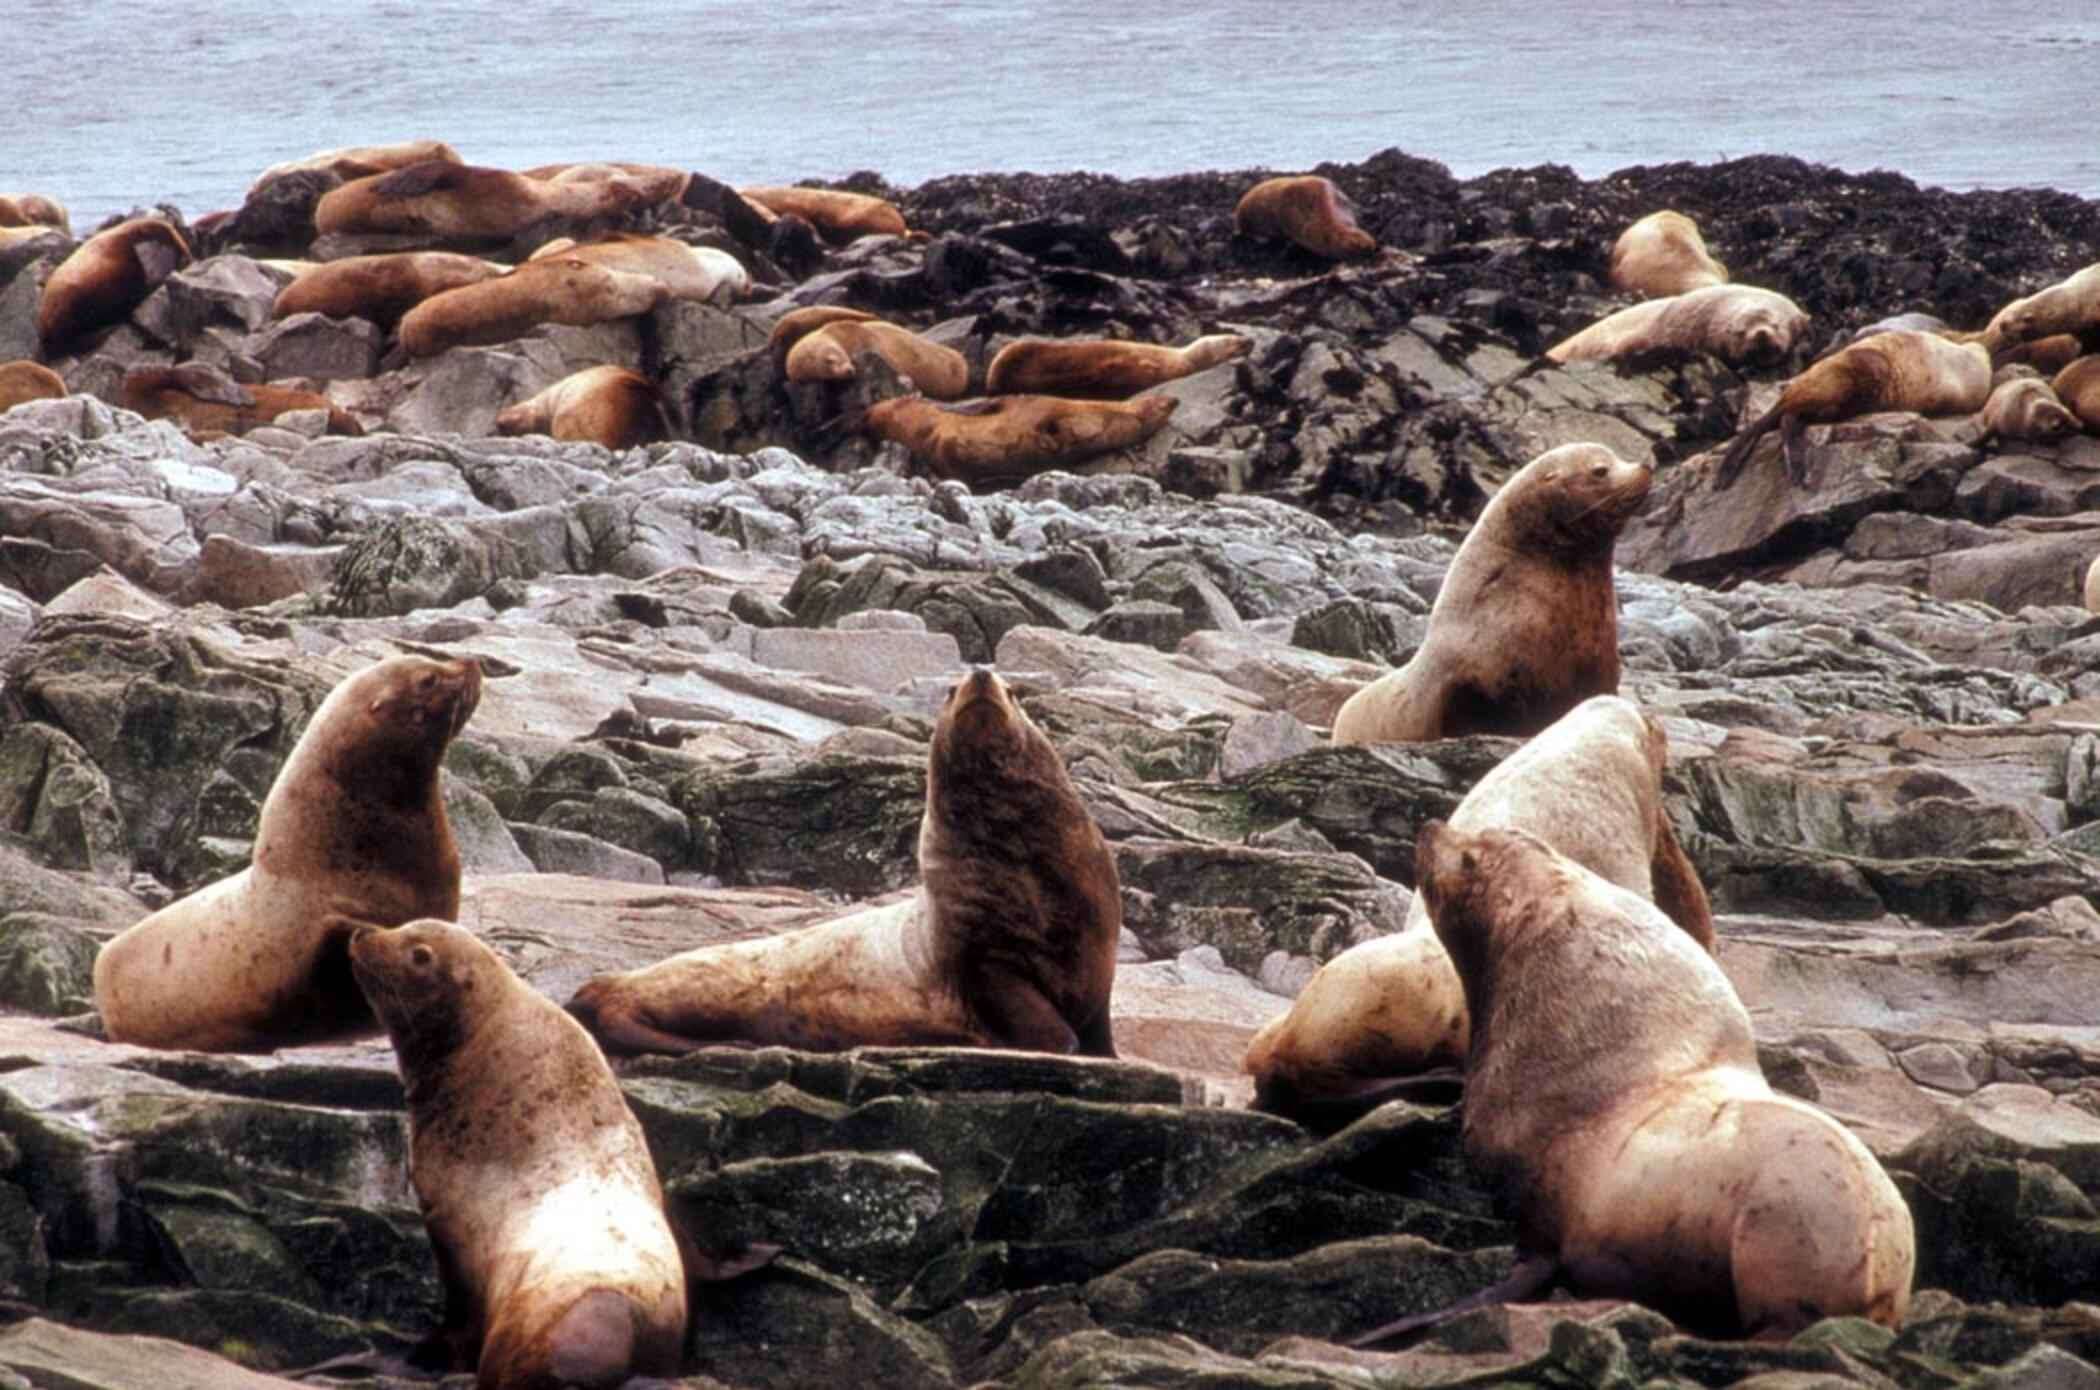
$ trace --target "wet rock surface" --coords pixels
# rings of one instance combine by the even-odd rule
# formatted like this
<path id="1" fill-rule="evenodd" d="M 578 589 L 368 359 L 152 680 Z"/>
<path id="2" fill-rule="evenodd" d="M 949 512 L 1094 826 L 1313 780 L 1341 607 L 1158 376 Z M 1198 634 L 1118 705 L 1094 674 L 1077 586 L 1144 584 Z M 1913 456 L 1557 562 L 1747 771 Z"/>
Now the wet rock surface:
<path id="1" fill-rule="evenodd" d="M 645 318 L 396 364 L 371 332 L 266 317 L 301 189 L 269 192 L 91 354 L 56 364 L 81 394 L 0 414 L 0 1367 L 34 1385 L 264 1385 L 339 1353 L 401 1354 L 436 1327 L 442 1299 L 407 1174 L 399 1081 L 380 1041 L 229 1059 L 107 1045 L 85 1020 L 95 947 L 152 908 L 246 863 L 264 794 L 314 706 L 343 674 L 401 649 L 480 657 L 488 682 L 444 774 L 468 878 L 461 917 L 548 995 L 697 945 L 790 930 L 911 888 L 931 720 L 948 685 L 972 663 L 995 663 L 1062 753 L 1118 858 L 1127 924 L 1114 1004 L 1119 1063 L 966 1051 L 719 1049 L 620 1064 L 675 1209 L 709 1245 L 778 1244 L 772 1265 L 697 1293 L 685 1385 L 1351 1386 L 1441 1383 L 1953 1386 L 2094 1383 L 2100 1341 L 2100 643 L 2077 586 L 2100 541 L 2097 441 L 1992 442 L 1971 422 L 1884 415 L 1810 431 L 1806 487 L 1764 453 L 1718 494 L 1706 458 L 1784 377 L 1691 360 L 1553 368 L 1541 350 L 1623 302 L 1604 287 L 1611 239 L 1637 215 L 1668 204 L 1694 216 L 1738 280 L 1785 291 L 1813 315 L 1817 348 L 1890 313 L 1925 308 L 1961 328 L 2092 259 L 2100 209 L 2051 192 L 1952 195 L 1771 158 L 1633 171 L 1586 183 L 1552 166 L 1465 181 L 1393 152 L 1328 174 L 1394 256 L 1341 269 L 1230 236 L 1231 204 L 1254 177 L 966 176 L 888 193 L 926 236 L 821 249 L 776 300 L 666 306 Z M 1667 809 L 1719 912 L 1720 958 L 1754 1016 L 1767 1075 L 1850 1124 L 1893 1171 L 1919 1226 L 1919 1297 L 1895 1334 L 1840 1319 L 1778 1346 L 1697 1341 L 1630 1304 L 1558 1303 L 1476 1313 L 1399 1354 L 1351 1353 L 1338 1341 L 1499 1278 L 1511 1235 L 1460 1156 L 1457 1109 L 1390 1104 L 1330 1138 L 1249 1110 L 1239 1052 L 1317 963 L 1404 918 L 1416 835 L 1516 745 L 1489 737 L 1363 750 L 1325 740 L 1339 699 L 1413 651 L 1464 520 L 1514 466 L 1578 437 L 1659 465 L 1654 501 L 1619 544 L 1623 691 L 1662 715 L 1672 740 Z M 1169 386 L 1183 406 L 1143 450 L 980 496 L 840 433 L 840 418 L 895 381 L 790 388 L 763 347 L 771 320 L 802 303 L 848 303 L 899 319 L 983 363 L 1016 335 L 1248 333 L 1251 354 Z M 240 379 L 308 375 L 376 432 L 354 440 L 275 429 L 200 444 L 98 398 L 128 364 L 207 359 Z M 679 438 L 627 451 L 485 434 L 496 408 L 601 360 L 643 366 L 670 385 Z M 0 262 L 0 342 L 18 330 L 63 244 Z"/>

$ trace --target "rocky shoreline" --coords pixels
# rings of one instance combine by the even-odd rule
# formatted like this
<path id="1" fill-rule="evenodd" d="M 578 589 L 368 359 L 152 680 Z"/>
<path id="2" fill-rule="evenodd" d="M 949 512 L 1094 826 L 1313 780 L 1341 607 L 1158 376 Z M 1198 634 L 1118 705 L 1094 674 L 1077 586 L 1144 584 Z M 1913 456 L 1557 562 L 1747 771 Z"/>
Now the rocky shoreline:
<path id="1" fill-rule="evenodd" d="M 1953 194 L 1771 158 L 1638 169 L 1590 182 L 1550 166 L 1465 180 L 1392 152 L 1328 168 L 1391 257 L 1338 268 L 1231 236 L 1232 201 L 1256 177 L 963 176 L 883 193 L 923 238 L 866 238 L 797 269 L 756 261 L 773 299 L 664 305 L 643 317 L 401 363 L 360 320 L 269 321 L 278 253 L 253 202 L 91 354 L 54 362 L 76 394 L 0 414 L 0 1294 L 0 1365 L 29 1385 L 267 1385 L 330 1356 L 403 1350 L 436 1324 L 439 1286 L 405 1171 L 400 1087 L 383 1041 L 229 1059 L 108 1045 L 82 1019 L 96 945 L 155 906 L 246 863 L 260 801 L 311 709 L 342 674 L 401 649 L 481 658 L 488 688 L 445 766 L 468 878 L 461 918 L 557 1000 L 591 973 L 805 923 L 909 886 L 934 702 L 969 664 L 995 663 L 1060 750 L 1119 860 L 1127 928 L 1115 991 L 1116 1064 L 962 1051 L 710 1051 L 619 1067 L 674 1203 L 715 1237 L 780 1244 L 772 1266 L 700 1294 L 685 1385 L 1373 1387 L 1423 1384 L 1869 1386 L 2100 1385 L 2100 625 L 2077 603 L 2100 538 L 2100 440 L 1996 442 L 1973 421 L 1880 415 L 1812 433 L 1807 487 L 1757 463 L 1724 495 L 1683 462 L 1725 441 L 1785 377 L 1702 360 L 1556 367 L 1542 349 L 1617 304 L 1602 275 L 1617 230 L 1657 206 L 1691 213 L 1739 281 L 1785 291 L 1813 315 L 1817 350 L 1886 315 L 1923 309 L 1961 327 L 2100 256 L 2100 205 L 2049 191 Z M 1323 732 L 1342 697 L 1412 651 L 1464 521 L 1516 466 L 1577 438 L 1659 466 L 1654 499 L 1618 546 L 1623 688 L 1669 728 L 1668 812 L 1719 913 L 1720 959 L 1752 1012 L 1768 1077 L 1847 1122 L 1894 1173 L 1919 1227 L 1919 1293 L 1900 1331 L 1834 1320 L 1782 1346 L 1697 1341 L 1632 1305 L 1552 1304 L 1478 1314 L 1388 1357 L 1346 1352 L 1334 1340 L 1499 1277 L 1509 1237 L 1459 1157 L 1457 1109 L 1390 1104 L 1332 1137 L 1247 1109 L 1239 1052 L 1321 961 L 1404 916 L 1415 835 L 1514 745 L 1489 737 L 1370 749 L 1331 747 Z M 1013 335 L 1248 336 L 1252 353 L 1164 387 L 1182 404 L 1142 448 L 986 495 L 915 476 L 903 451 L 840 436 L 840 413 L 896 384 L 788 385 L 763 347 L 772 320 L 812 302 L 874 309 L 984 362 Z M 303 376 L 371 432 L 328 437 L 320 411 L 204 445 L 110 405 L 127 367 L 205 361 L 246 382 Z M 633 364 L 666 385 L 678 438 L 627 451 L 489 435 L 495 412 L 580 365 Z M 0 359 L 34 355 L 36 292 L 65 242 L 0 251 Z"/>

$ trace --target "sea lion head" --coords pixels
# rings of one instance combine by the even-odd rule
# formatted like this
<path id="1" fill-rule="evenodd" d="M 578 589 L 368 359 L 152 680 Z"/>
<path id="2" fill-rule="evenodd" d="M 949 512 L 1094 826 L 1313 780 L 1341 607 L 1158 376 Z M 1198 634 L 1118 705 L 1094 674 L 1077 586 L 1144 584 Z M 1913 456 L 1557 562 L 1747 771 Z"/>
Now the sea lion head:
<path id="1" fill-rule="evenodd" d="M 1575 442 L 1545 452 L 1512 477 L 1489 506 L 1506 516 L 1514 543 L 1541 547 L 1557 553 L 1577 554 L 1610 548 L 1621 530 L 1648 498 L 1654 472 L 1646 464 L 1621 459 L 1606 446 Z"/>
<path id="2" fill-rule="evenodd" d="M 1491 934 L 1496 922 L 1507 919 L 1512 912 L 1535 903 L 1544 911 L 1552 886 L 1540 878 L 1539 854 L 1552 855 L 1546 844 L 1526 831 L 1497 827 L 1468 834 L 1440 820 L 1430 820 L 1418 835 L 1415 862 L 1417 892 L 1424 896 L 1434 930 L 1466 986 L 1469 1006 L 1474 1008 L 1476 1029 L 1480 1021 L 1474 986 L 1486 980 L 1493 949 Z"/>
<path id="3" fill-rule="evenodd" d="M 475 1007 L 495 998 L 503 966 L 484 943 L 452 923 L 425 918 L 391 929 L 369 925 L 358 928 L 349 944 L 350 967 L 358 985 L 388 1033 L 407 1075 L 420 1065 L 442 1060 L 456 1050 L 470 1033 Z"/>
<path id="4" fill-rule="evenodd" d="M 463 728 L 477 706 L 482 687 L 481 665 L 471 657 L 448 662 L 415 655 L 398 655 L 373 664 L 338 685 L 314 717 L 315 726 L 329 723 L 331 768 L 337 780 L 381 798 L 408 801 L 426 794 L 449 741 Z M 342 736 L 334 736 L 337 717 L 348 724 Z"/>
<path id="5" fill-rule="evenodd" d="M 1731 309 L 1722 335 L 1728 359 L 1740 364 L 1765 367 L 1774 366 L 1785 360 L 1808 327 L 1808 316 L 1789 300 L 1763 291 L 1744 294 L 1741 287 L 1729 286 L 1723 292 L 1731 297 Z"/>
<path id="6" fill-rule="evenodd" d="M 993 846 L 1002 858 L 1023 853 L 1052 824 L 1061 823 L 1078 800 L 1061 759 L 995 671 L 979 667 L 953 685 L 936 723 L 929 756 L 927 800 L 920 841 L 922 871 L 949 861 L 945 850 L 966 844 L 980 851 Z"/>
<path id="7" fill-rule="evenodd" d="M 824 381 L 829 382 L 852 380 L 856 375 L 856 370 L 848 349 L 838 336 L 822 328 L 803 337 L 788 350 L 784 363 L 789 381 L 804 382 Z"/>

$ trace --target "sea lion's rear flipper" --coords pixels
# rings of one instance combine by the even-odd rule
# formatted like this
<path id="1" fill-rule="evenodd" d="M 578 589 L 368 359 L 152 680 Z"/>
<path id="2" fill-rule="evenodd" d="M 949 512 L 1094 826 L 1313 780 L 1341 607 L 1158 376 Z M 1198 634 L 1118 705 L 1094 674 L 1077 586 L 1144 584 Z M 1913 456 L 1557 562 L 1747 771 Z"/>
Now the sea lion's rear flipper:
<path id="1" fill-rule="evenodd" d="M 1549 1286 L 1560 1271 L 1559 1261 L 1551 1255 L 1533 1255 L 1521 1259 L 1504 1280 L 1460 1299 L 1440 1309 L 1403 1318 L 1384 1325 L 1349 1341 L 1347 1345 L 1358 1348 L 1372 1348 L 1440 1324 L 1473 1309 L 1524 1300 Z"/>
<path id="2" fill-rule="evenodd" d="M 1411 1075 L 1369 1079 L 1347 1091 L 1307 1096 L 1293 1086 L 1267 1078 L 1258 1083 L 1253 1109 L 1291 1119 L 1319 1136 L 1337 1133 L 1389 1101 L 1402 1100 L 1419 1105 L 1449 1105 L 1463 1097 L 1464 1074 L 1461 1068 L 1446 1066 Z"/>
<path id="3" fill-rule="evenodd" d="M 627 1007 L 602 1007 L 593 981 L 587 981 L 564 1007 L 568 1013 L 582 1023 L 606 1052 L 613 1054 L 661 1053 L 671 1055 L 684 1055 L 704 1045 L 703 1041 L 664 1031 L 643 1020 Z"/>
<path id="4" fill-rule="evenodd" d="M 1113 1041 L 1110 1014 L 1105 1005 L 1099 1015 L 1085 1023 L 1078 1031 L 1078 1051 L 1080 1055 L 1113 1059 L 1118 1056 Z"/>
<path id="5" fill-rule="evenodd" d="M 1782 422 L 1782 453 L 1790 479 L 1798 487 L 1807 483 L 1807 456 L 1805 436 L 1805 422 L 1797 415 L 1789 415 Z"/>

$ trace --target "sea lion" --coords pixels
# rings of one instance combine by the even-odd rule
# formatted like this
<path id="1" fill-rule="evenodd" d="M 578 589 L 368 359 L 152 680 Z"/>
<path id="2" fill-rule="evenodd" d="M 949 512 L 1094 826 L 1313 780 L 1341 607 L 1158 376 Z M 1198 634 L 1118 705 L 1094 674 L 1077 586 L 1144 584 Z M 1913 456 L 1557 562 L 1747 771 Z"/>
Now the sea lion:
<path id="1" fill-rule="evenodd" d="M 190 246 L 172 224 L 158 217 L 137 217 L 120 222 L 89 237 L 55 268 L 44 286 L 37 313 L 38 334 L 46 358 L 74 348 L 87 334 L 122 321 L 169 275 L 191 261 Z"/>
<path id="2" fill-rule="evenodd" d="M 2028 441 L 2048 441 L 2077 431 L 2082 427 L 2078 417 L 2062 403 L 2048 382 L 2032 373 L 2007 377 L 1994 386 L 1980 414 L 1986 437 Z"/>
<path id="3" fill-rule="evenodd" d="M 812 305 L 791 310 L 777 319 L 768 335 L 766 347 L 777 364 L 784 364 L 785 355 L 802 337 L 829 324 L 839 322 L 866 322 L 876 320 L 878 316 L 870 312 L 841 305 Z"/>
<path id="4" fill-rule="evenodd" d="M 670 296 L 668 288 L 655 277 L 605 267 L 570 255 L 529 261 L 506 274 L 439 293 L 412 307 L 400 320 L 398 336 L 401 347 L 413 357 L 428 357 L 454 346 L 495 344 L 515 340 L 548 323 L 585 325 L 647 313 Z"/>
<path id="5" fill-rule="evenodd" d="M 1809 316 L 1785 295 L 1748 285 L 1722 284 L 1646 301 L 1615 312 L 1549 348 L 1544 356 L 1556 363 L 1601 361 L 1654 352 L 1707 353 L 1736 366 L 1771 366 L 1786 358 L 1809 330 Z"/>
<path id="6" fill-rule="evenodd" d="M 2086 569 L 2082 589 L 2084 607 L 2090 613 L 2100 614 L 2100 556 L 2096 556 Z"/>
<path id="7" fill-rule="evenodd" d="M 474 660 L 443 662 L 405 654 L 374 663 L 339 683 L 318 708 L 264 800 L 251 865 L 146 917 L 102 947 L 94 966 L 95 1001 L 110 1040 L 154 1047 L 215 1051 L 258 1051 L 367 1033 L 377 1025 L 348 973 L 347 941 L 358 925 L 389 926 L 422 917 L 454 918 L 459 904 L 460 862 L 439 789 L 439 760 L 478 704 L 482 672 Z"/>
<path id="8" fill-rule="evenodd" d="M 1012 395 L 942 406 L 915 394 L 878 401 L 865 412 L 860 427 L 867 433 L 902 445 L 937 478 L 959 480 L 979 488 L 1007 485 L 1043 471 L 1139 444 L 1161 429 L 1180 403 L 1174 397 L 1154 394 L 1122 402 L 1083 401 L 1036 395 Z"/>
<path id="9" fill-rule="evenodd" d="M 461 164 L 460 156 L 448 143 L 437 140 L 417 140 L 387 144 L 346 147 L 317 152 L 301 159 L 283 162 L 266 168 L 252 183 L 249 192 L 251 196 L 265 184 L 289 174 L 310 171 L 327 172 L 345 181 L 380 175 L 417 164 L 431 162 Z"/>
<path id="10" fill-rule="evenodd" d="M 1992 361 L 1997 366 L 2021 365 L 2030 367 L 2045 376 L 2052 376 L 2088 351 L 2076 334 L 2061 333 L 2046 336 L 2011 345 L 1993 354 Z"/>
<path id="11" fill-rule="evenodd" d="M 1109 1007 L 1123 908 L 1114 860 L 1054 749 L 995 673 L 979 668 L 952 688 L 933 732 L 918 850 L 922 882 L 915 896 L 781 936 L 693 950 L 641 970 L 598 977 L 586 983 L 568 1007 L 612 1050 L 684 1052 L 713 1041 L 738 1041 L 832 1051 L 860 1045 L 949 1044 L 1114 1056 Z"/>
<path id="12" fill-rule="evenodd" d="M 1718 964 L 1641 895 L 1616 886 L 1521 830 L 1458 831 L 1433 820 L 1418 838 L 1417 878 L 1475 1020 L 1462 1131 L 1466 1159 L 1515 1219 L 1519 1267 L 1505 1283 L 1461 1301 L 1459 1308 L 1524 1296 L 1558 1277 L 1579 1296 L 1637 1299 L 1704 1337 L 1782 1340 L 1824 1317 L 1858 1316 L 1893 1328 L 1907 1310 L 1916 1255 L 1911 1217 L 1901 1195 L 1864 1144 L 1825 1112 L 1766 1085 L 1748 1014 Z M 1458 1310 L 1373 1332 L 1363 1344 Z"/>
<path id="13" fill-rule="evenodd" d="M 1378 242 L 1357 224 L 1355 204 L 1331 181 L 1318 175 L 1271 177 L 1254 185 L 1239 200 L 1234 211 L 1234 234 L 1261 241 L 1288 240 L 1312 254 L 1331 260 L 1361 258 L 1377 252 Z"/>
<path id="14" fill-rule="evenodd" d="M 314 226 L 318 234 L 359 234 L 382 233 L 429 236 L 449 240 L 511 240 L 536 223 L 555 218 L 587 220 L 621 215 L 647 205 L 642 191 L 626 183 L 608 181 L 548 182 L 505 170 L 441 161 L 429 161 L 350 181 L 324 194 L 314 208 Z"/>
<path id="15" fill-rule="evenodd" d="M 200 442 L 228 435 L 239 436 L 288 412 L 319 409 L 327 412 L 327 433 L 360 437 L 365 431 L 357 419 L 317 392 L 272 384 L 240 384 L 218 369 L 196 362 L 169 367 L 153 366 L 131 369 L 122 382 L 123 405 L 148 419 L 167 419 L 176 422 L 189 437 Z"/>
<path id="16" fill-rule="evenodd" d="M 1712 257 L 1694 220 L 1677 211 L 1665 209 L 1646 215 L 1627 228 L 1615 242 L 1610 258 L 1609 283 L 1615 288 L 1648 298 L 1667 297 L 1729 282 L 1727 265 Z"/>
<path id="17" fill-rule="evenodd" d="M 284 318 L 296 313 L 314 312 L 338 318 L 359 317 L 391 331 L 405 313 L 433 295 L 508 273 L 509 267 L 477 257 L 439 251 L 420 251 L 349 257 L 304 267 L 278 294 L 272 306 L 272 318 Z"/>
<path id="18" fill-rule="evenodd" d="M 1253 342 L 1241 334 L 1223 333 L 1201 336 L 1182 348 L 1109 339 L 1022 339 L 1008 344 L 994 357 L 987 371 L 986 394 L 1033 393 L 1091 399 L 1122 399 L 1247 354 Z"/>
<path id="19" fill-rule="evenodd" d="M 1712 481 L 1716 492 L 1732 485 L 1762 437 L 1777 426 L 1781 431 L 1786 469 L 1797 486 L 1806 481 L 1803 435 L 1805 423 L 1832 423 L 1879 411 L 1910 411 L 1922 414 L 1974 413 L 1982 409 L 1991 393 L 1991 358 L 1980 342 L 1957 343 L 1932 332 L 1891 331 L 1867 337 L 1821 359 L 1786 382 L 1772 408 L 1743 430 L 1722 455 Z"/>
<path id="20" fill-rule="evenodd" d="M 522 171 L 525 176 L 552 183 L 618 183 L 634 189 L 646 204 L 677 202 L 683 198 L 692 176 L 689 171 L 661 165 L 616 161 L 612 162 L 580 162 L 540 166 Z"/>
<path id="21" fill-rule="evenodd" d="M 2085 352 L 2100 351 L 2100 263 L 2095 263 L 2036 293 L 2014 300 L 2002 307 L 1983 330 L 1982 339 L 1995 360 L 2014 346 L 2054 335 L 2069 334 L 2079 338 Z"/>
<path id="22" fill-rule="evenodd" d="M 44 195 L 31 193 L 0 194 L 0 227 L 48 227 L 70 236 L 71 232 L 69 215 L 62 204 Z"/>
<path id="23" fill-rule="evenodd" d="M 20 359 L 0 365 L 0 413 L 4 413 L 15 406 L 32 400 L 64 398 L 68 393 L 65 382 L 56 372 L 34 361 Z"/>
<path id="24" fill-rule="evenodd" d="M 871 195 L 807 187 L 757 186 L 738 189 L 739 196 L 778 217 L 792 215 L 806 220 L 834 245 L 868 235 L 907 236 L 908 230 L 901 212 L 887 200 Z"/>
<path id="25" fill-rule="evenodd" d="M 1661 725 L 1623 697 L 1602 694 L 1585 700 L 1488 772 L 1457 807 L 1449 823 L 1460 832 L 1502 827 L 1526 830 L 1603 877 L 1654 902 L 1698 944 L 1712 951 L 1713 927 L 1710 903 L 1662 808 L 1661 785 L 1668 742 Z M 1463 988 L 1431 926 L 1426 899 L 1418 893 L 1399 932 L 1350 947 L 1319 968 L 1289 1009 L 1258 1032 L 1245 1054 L 1242 1068 L 1256 1078 L 1258 1108 L 1287 1113 L 1306 1111 L 1355 1113 L 1382 1099 L 1402 1079 L 1464 1065 L 1470 1038 Z"/>
<path id="26" fill-rule="evenodd" d="M 657 393 L 652 383 L 638 372 L 616 365 L 603 365 L 570 374 L 523 402 L 507 407 L 496 416 L 495 427 L 499 435 L 545 434 L 557 440 L 593 442 L 614 450 L 630 449 L 665 433 Z"/>
<path id="27" fill-rule="evenodd" d="M 2079 357 L 2059 371 L 2051 382 L 2051 388 L 2062 403 L 2081 423 L 2086 432 L 2100 433 L 2100 353 Z"/>
<path id="28" fill-rule="evenodd" d="M 863 352 L 876 353 L 927 398 L 952 401 L 966 394 L 969 384 L 968 362 L 960 353 L 887 321 L 842 319 L 821 325 L 799 337 L 785 353 L 782 370 L 791 383 L 851 381 L 857 374 L 854 357 Z"/>
<path id="29" fill-rule="evenodd" d="M 363 926 L 349 940 L 349 960 L 357 984 L 391 1037 L 407 1095 L 411 1175 L 446 1291 L 445 1340 L 455 1369 L 475 1368 L 481 1390 L 620 1385 L 636 1375 L 674 1376 L 679 1372 L 687 1314 L 685 1274 L 645 1136 L 598 1047 L 580 1025 L 521 979 L 481 941 L 448 921 L 418 920 L 391 930 Z"/>
<path id="30" fill-rule="evenodd" d="M 617 233 L 588 242 L 556 241 L 534 253 L 532 261 L 559 255 L 622 271 L 649 276 L 663 282 L 671 299 L 703 301 L 712 299 L 726 285 L 728 299 L 742 298 L 751 288 L 750 274 L 732 254 L 712 247 L 696 247 L 669 237 L 630 233 Z"/>
<path id="31" fill-rule="evenodd" d="M 1533 736 L 1590 695 L 1617 693 L 1619 663 L 1612 555 L 1617 536 L 1648 496 L 1653 472 L 1644 464 L 1622 460 L 1603 445 L 1577 443 L 1549 450 L 1516 472 L 1487 505 L 1455 555 L 1437 596 L 1422 645 L 1407 663 L 1354 693 L 1336 714 L 1332 731 L 1335 744 L 1422 741 L 1472 733 Z"/>

